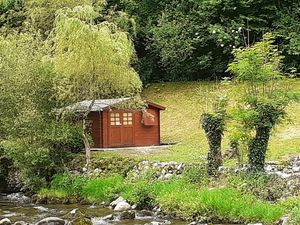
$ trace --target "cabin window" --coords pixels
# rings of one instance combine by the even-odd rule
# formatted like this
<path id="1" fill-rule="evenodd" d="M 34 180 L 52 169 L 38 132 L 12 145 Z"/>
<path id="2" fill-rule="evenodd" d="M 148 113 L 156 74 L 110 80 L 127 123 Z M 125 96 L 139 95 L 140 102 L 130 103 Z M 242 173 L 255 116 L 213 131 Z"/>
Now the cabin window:
<path id="1" fill-rule="evenodd" d="M 133 121 L 133 114 L 131 113 L 123 113 L 123 125 L 132 125 Z"/>
<path id="2" fill-rule="evenodd" d="M 118 113 L 110 113 L 110 125 L 114 126 L 121 125 L 120 118 L 120 114 Z"/>

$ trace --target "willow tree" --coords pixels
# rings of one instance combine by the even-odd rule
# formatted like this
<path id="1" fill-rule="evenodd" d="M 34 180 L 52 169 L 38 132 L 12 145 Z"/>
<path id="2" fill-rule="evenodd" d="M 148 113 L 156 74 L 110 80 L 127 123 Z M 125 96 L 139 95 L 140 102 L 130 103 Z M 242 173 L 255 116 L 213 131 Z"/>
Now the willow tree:
<path id="1" fill-rule="evenodd" d="M 119 30 L 115 24 L 106 22 L 98 24 L 94 24 L 94 19 L 96 14 L 92 7 L 88 6 L 79 6 L 72 9 L 64 9 L 57 12 L 53 36 L 54 46 L 54 63 L 57 74 L 56 81 L 56 96 L 60 101 L 67 102 L 75 102 L 88 99 L 92 100 L 89 108 L 90 110 L 96 99 L 135 96 L 140 94 L 142 84 L 137 73 L 130 65 L 132 59 L 134 55 L 134 48 L 132 43 L 127 34 Z M 83 136 L 86 152 L 87 166 L 90 160 L 90 146 L 84 130 Z M 84 118 L 88 115 L 89 111 L 87 109 Z"/>

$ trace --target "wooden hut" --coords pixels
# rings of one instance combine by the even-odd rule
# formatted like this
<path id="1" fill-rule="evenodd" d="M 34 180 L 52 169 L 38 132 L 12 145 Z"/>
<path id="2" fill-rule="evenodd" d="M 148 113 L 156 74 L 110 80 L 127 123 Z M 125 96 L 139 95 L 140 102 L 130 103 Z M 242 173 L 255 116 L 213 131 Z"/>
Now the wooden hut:
<path id="1" fill-rule="evenodd" d="M 105 148 L 124 147 L 147 146 L 160 145 L 160 111 L 166 108 L 152 102 L 146 102 L 146 110 L 141 110 L 119 109 L 113 106 L 127 101 L 131 98 L 119 98 L 117 99 L 106 99 L 96 100 L 93 105 L 88 116 L 89 129 L 92 135 L 94 144 L 93 148 Z M 84 101 L 77 104 L 84 106 L 91 105 L 91 101 Z"/>

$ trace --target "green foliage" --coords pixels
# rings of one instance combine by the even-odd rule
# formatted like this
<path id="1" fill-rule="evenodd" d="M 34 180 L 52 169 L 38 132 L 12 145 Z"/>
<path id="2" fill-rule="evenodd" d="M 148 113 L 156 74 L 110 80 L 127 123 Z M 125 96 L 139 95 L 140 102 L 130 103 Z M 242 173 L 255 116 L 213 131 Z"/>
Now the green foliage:
<path id="1" fill-rule="evenodd" d="M 239 118 L 244 127 L 244 131 L 250 134 L 250 138 L 248 138 L 249 158 L 250 170 L 264 170 L 265 157 L 268 146 L 271 131 L 274 126 L 280 122 L 280 119 L 284 117 L 286 108 L 292 99 L 288 87 L 283 90 L 278 84 L 278 80 L 284 79 L 282 69 L 282 61 L 283 57 L 280 55 L 274 42 L 274 37 L 270 34 L 265 34 L 262 41 L 250 47 L 244 49 L 240 49 L 235 52 L 235 58 L 232 63 L 229 64 L 228 71 L 230 71 L 236 76 L 236 80 L 248 84 L 244 86 L 243 95 L 244 95 L 241 101 L 242 105 L 240 109 Z M 251 137 L 251 131 L 254 131 L 255 135 Z"/>
<path id="2" fill-rule="evenodd" d="M 78 176 L 76 176 L 65 173 L 66 174 L 60 175 L 56 175 L 54 179 L 53 179 L 51 183 L 51 187 L 55 190 L 61 190 L 69 195 L 72 195 L 77 196 L 81 194 L 83 189 L 83 185 L 85 184 L 86 180 L 85 178 Z"/>
<path id="3" fill-rule="evenodd" d="M 135 165 L 137 165 L 139 161 L 138 160 L 126 157 L 116 157 L 108 158 L 98 157 L 100 158 L 95 157 L 93 161 L 92 160 L 91 168 L 96 169 L 96 168 L 100 169 L 106 174 L 119 174 L 125 177 L 129 171 L 131 171 Z"/>
<path id="4" fill-rule="evenodd" d="M 49 1 L 45 0 L 2 0 L 0 4 L 0 29 L 3 34 L 36 30 L 45 39 L 52 35 L 52 31 L 58 11 L 64 8 L 70 8 L 86 6 L 93 7 L 95 12 L 94 23 L 100 24 L 104 21 L 112 22 L 124 31 L 129 33 L 134 42 L 138 57 L 134 64 L 144 82 L 184 80 L 195 80 L 208 78 L 223 77 L 228 63 L 233 57 L 232 53 L 233 49 L 260 41 L 264 33 L 273 32 L 276 36 L 276 43 L 285 56 L 285 71 L 289 71 L 293 66 L 295 75 L 299 74 L 299 25 L 298 21 L 299 13 L 299 4 L 298 0 L 284 1 L 268 1 L 264 0 L 254 1 L 241 0 L 235 1 L 199 1 L 165 0 L 161 1 L 155 0 L 114 0 L 110 1 L 98 0 L 53 0 Z"/>
<path id="5" fill-rule="evenodd" d="M 197 184 L 204 185 L 208 183 L 209 179 L 207 175 L 207 169 L 204 167 L 186 167 L 183 174 L 183 179 L 188 183 L 192 183 Z"/>
<path id="6" fill-rule="evenodd" d="M 122 196 L 126 199 L 127 199 L 132 203 L 136 204 L 139 209 L 150 209 L 154 207 L 155 205 L 155 197 L 153 189 L 151 182 L 143 180 L 141 180 L 137 182 L 132 184 L 129 184 L 127 188 L 122 192 Z"/>
<path id="7" fill-rule="evenodd" d="M 43 189 L 39 190 L 38 194 L 40 198 L 54 197 L 57 198 L 64 198 L 68 196 L 68 193 L 66 191 L 62 190 L 51 189 L 41 188 Z"/>
<path id="8" fill-rule="evenodd" d="M 132 204 L 136 204 L 138 207 L 143 209 L 158 206 L 166 213 L 186 219 L 190 219 L 206 222 L 236 222 L 240 223 L 245 222 L 262 222 L 265 224 L 271 224 L 279 219 L 283 213 L 281 206 L 273 205 L 259 200 L 249 193 L 243 194 L 238 190 L 231 188 L 218 188 L 210 189 L 197 186 L 184 179 L 164 181 L 144 180 L 139 180 L 133 183 L 130 183 L 120 176 L 115 176 L 104 178 L 86 179 L 68 174 L 56 176 L 52 183 L 51 189 L 42 189 L 39 193 L 40 198 L 45 196 L 49 198 L 53 197 L 64 198 L 74 197 L 87 199 L 94 202 L 110 201 L 121 195 Z"/>
<path id="9" fill-rule="evenodd" d="M 53 175 L 63 170 L 66 162 L 72 158 L 70 152 L 80 152 L 83 146 L 81 139 L 83 129 L 76 122 L 53 118 L 53 109 L 66 105 L 67 103 L 85 99 L 108 98 L 139 95 L 141 88 L 141 82 L 137 74 L 130 66 L 131 60 L 134 54 L 134 48 L 126 33 L 122 32 L 114 24 L 105 22 L 95 25 L 94 21 L 104 5 L 104 1 L 87 1 L 79 2 L 70 0 L 64 1 L 55 1 L 31 0 L 24 4 L 20 1 L 1 2 L 1 10 L 7 12 L 14 10 L 26 11 L 27 15 L 26 26 L 20 34 L 9 32 L 0 37 L 0 65 L 1 71 L 0 78 L 0 105 L 2 109 L 0 113 L 0 146 L 4 149 L 4 153 L 13 163 L 16 168 L 21 171 L 21 176 L 27 188 L 36 190 L 41 186 L 47 185 Z M 76 6 L 84 3 L 88 5 Z M 75 7 L 74 10 L 66 7 Z M 4 21 L 5 25 L 10 25 Z"/>
<path id="10" fill-rule="evenodd" d="M 78 1 L 68 0 L 53 0 L 49 1 L 45 0 L 30 0 L 26 1 L 25 6 L 27 16 L 27 20 L 35 29 L 40 31 L 45 37 L 49 35 L 52 29 L 53 29 L 56 11 L 63 8 L 67 7 L 68 8 L 74 8 L 75 6 L 84 5 L 91 5 L 93 1 L 89 0 L 82 0 Z"/>
<path id="11" fill-rule="evenodd" d="M 299 214 L 300 210 L 300 200 L 299 196 L 297 196 L 295 197 L 286 199 L 280 202 L 280 205 L 284 208 L 286 213 L 288 216 L 288 225 L 298 225 L 300 222 L 300 218 Z"/>
<path id="12" fill-rule="evenodd" d="M 55 23 L 55 31 L 54 42 L 55 46 L 54 59 L 54 63 L 57 73 L 56 82 L 57 98 L 64 100 L 75 101 L 86 99 L 96 99 L 129 96 L 133 96 L 139 94 L 141 90 L 141 83 L 137 73 L 130 67 L 130 62 L 133 56 L 134 50 L 131 41 L 125 33 L 121 31 L 113 24 L 108 22 L 104 22 L 97 25 L 93 23 L 96 13 L 91 6 L 79 6 L 72 9 L 66 9 L 58 11 Z"/>
<path id="13" fill-rule="evenodd" d="M 221 142 L 222 140 L 223 132 L 225 128 L 226 111 L 227 103 L 227 98 L 221 97 L 216 100 L 214 104 L 214 113 L 205 113 L 201 115 L 200 123 L 206 134 L 209 144 L 209 150 L 207 160 L 208 158 L 208 163 L 207 167 L 209 175 L 216 175 L 218 169 L 222 164 Z"/>
<path id="14" fill-rule="evenodd" d="M 168 212 L 175 214 L 180 217 L 190 219 L 202 221 L 227 222 L 262 222 L 268 224 L 270 224 L 280 218 L 282 214 L 282 210 L 280 208 L 267 203 L 264 203 L 254 198 L 250 195 L 243 195 L 234 189 L 224 188 L 209 190 L 205 188 L 198 190 L 189 186 L 185 188 L 181 187 L 174 188 L 171 192 L 158 196 L 158 201 L 161 208 Z"/>
<path id="15" fill-rule="evenodd" d="M 121 175 L 116 175 L 111 177 L 103 178 L 88 179 L 80 176 L 73 175 L 68 173 L 63 174 L 55 176 L 51 183 L 51 189 L 41 189 L 38 195 L 42 198 L 46 196 L 51 197 L 63 197 L 67 198 L 72 196 L 77 198 L 81 197 L 94 202 L 101 202 L 105 201 L 108 202 L 114 199 L 116 195 L 125 189 L 124 179 Z"/>
<path id="16" fill-rule="evenodd" d="M 124 178 L 120 175 L 116 175 L 116 176 L 99 179 L 93 179 L 88 181 L 83 185 L 82 192 L 82 196 L 83 196 L 90 200 L 95 201 L 104 201 L 108 202 L 113 200 L 116 196 L 117 192 L 118 193 L 124 188 L 123 183 Z"/>
<path id="17" fill-rule="evenodd" d="M 228 185 L 240 191 L 245 194 L 250 193 L 262 200 L 271 201 L 276 201 L 282 198 L 282 193 L 285 191 L 286 187 L 286 181 L 274 175 L 267 175 L 263 173 L 252 174 L 246 173 L 241 173 L 234 176 L 230 176 L 227 181 Z"/>

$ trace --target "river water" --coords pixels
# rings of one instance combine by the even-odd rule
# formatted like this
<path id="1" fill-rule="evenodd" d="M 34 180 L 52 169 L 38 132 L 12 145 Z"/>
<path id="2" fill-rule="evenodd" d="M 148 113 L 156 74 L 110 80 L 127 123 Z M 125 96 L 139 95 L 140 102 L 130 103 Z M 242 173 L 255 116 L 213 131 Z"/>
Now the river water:
<path id="1" fill-rule="evenodd" d="M 103 221 L 101 218 L 114 213 L 110 209 L 99 206 L 81 205 L 77 204 L 61 205 L 58 204 L 54 205 L 39 205 L 31 203 L 20 203 L 22 202 L 8 200 L 5 195 L 0 195 L 0 220 L 6 218 L 10 219 L 13 222 L 20 221 L 24 221 L 30 224 L 34 224 L 43 219 L 47 217 L 61 217 L 67 214 L 72 210 L 77 208 L 82 212 L 91 217 L 94 225 L 103 225 Z M 163 221 L 163 219 L 156 218 L 150 217 L 138 217 L 137 215 L 136 219 L 131 220 L 111 221 L 106 224 L 113 225 L 143 225 L 152 221 Z M 173 220 L 168 220 L 171 221 L 171 225 L 186 225 L 190 223 L 180 220 Z"/>
<path id="2" fill-rule="evenodd" d="M 0 220 L 4 218 L 8 218 L 13 222 L 20 221 L 24 221 L 31 224 L 37 223 L 39 221 L 44 218 L 53 216 L 57 217 L 61 217 L 65 215 L 75 208 L 77 208 L 84 213 L 92 218 L 92 221 L 94 225 L 104 224 L 101 221 L 101 217 L 103 217 L 113 213 L 113 211 L 107 208 L 104 208 L 100 206 L 94 206 L 73 204 L 67 205 L 40 205 L 29 203 L 22 203 L 8 200 L 3 194 L 0 198 Z M 114 221 L 108 223 L 114 225 L 142 225 L 149 222 L 154 221 L 162 221 L 162 219 L 158 219 L 149 217 L 138 217 L 134 220 L 130 220 Z M 172 225 L 185 225 L 189 223 L 183 221 L 177 220 L 170 220 Z"/>

